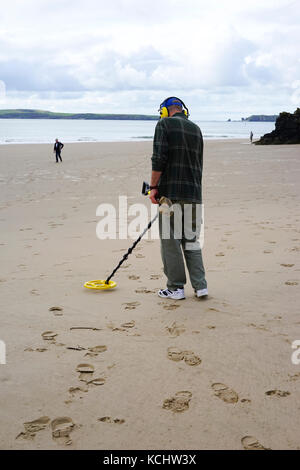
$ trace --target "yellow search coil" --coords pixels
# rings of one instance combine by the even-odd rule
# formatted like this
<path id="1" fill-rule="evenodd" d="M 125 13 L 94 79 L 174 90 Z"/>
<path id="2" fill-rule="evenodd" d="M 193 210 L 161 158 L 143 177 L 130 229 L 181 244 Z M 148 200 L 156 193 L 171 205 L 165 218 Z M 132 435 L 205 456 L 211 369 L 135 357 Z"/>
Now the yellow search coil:
<path id="1" fill-rule="evenodd" d="M 105 290 L 114 288 L 117 285 L 116 282 L 110 280 L 107 285 L 105 280 L 93 280 L 85 283 L 84 286 L 85 287 L 89 289 L 100 290 Z"/>

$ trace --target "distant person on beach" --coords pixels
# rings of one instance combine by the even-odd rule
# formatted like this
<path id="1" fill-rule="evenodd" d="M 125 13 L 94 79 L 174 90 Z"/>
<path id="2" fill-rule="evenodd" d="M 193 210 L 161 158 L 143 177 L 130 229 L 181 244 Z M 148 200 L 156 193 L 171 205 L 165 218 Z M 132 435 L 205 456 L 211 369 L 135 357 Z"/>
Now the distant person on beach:
<path id="1" fill-rule="evenodd" d="M 56 163 L 58 163 L 60 158 L 61 163 L 62 162 L 61 153 L 61 151 L 64 146 L 64 144 L 63 144 L 56 139 L 55 141 L 53 153 L 54 151 L 56 154 Z"/>
<path id="2" fill-rule="evenodd" d="M 253 137 L 253 133 L 251 130 L 250 135 L 250 141 L 252 144 Z"/>
<path id="3" fill-rule="evenodd" d="M 172 209 L 167 214 L 162 211 L 163 206 L 160 207 L 159 220 L 159 229 L 162 260 L 167 281 L 167 288 L 158 291 L 159 297 L 179 300 L 185 298 L 184 287 L 186 280 L 184 261 L 185 259 L 192 286 L 197 297 L 204 297 L 208 295 L 207 285 L 199 240 L 202 218 L 202 179 L 203 157 L 203 140 L 200 128 L 188 119 L 189 114 L 186 106 L 179 98 L 171 97 L 163 101 L 160 106 L 160 112 L 161 118 L 156 125 L 153 143 L 152 166 L 152 173 L 150 189 L 150 199 L 153 204 L 158 204 L 158 199 L 164 196 L 173 204 Z M 168 223 L 167 234 L 165 228 Z"/>

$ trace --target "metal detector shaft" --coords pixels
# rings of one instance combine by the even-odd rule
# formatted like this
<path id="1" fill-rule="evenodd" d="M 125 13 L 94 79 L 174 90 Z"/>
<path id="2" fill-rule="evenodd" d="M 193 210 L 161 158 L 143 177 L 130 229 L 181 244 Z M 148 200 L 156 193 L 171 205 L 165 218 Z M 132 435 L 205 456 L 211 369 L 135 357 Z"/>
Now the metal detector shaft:
<path id="1" fill-rule="evenodd" d="M 153 219 L 149 222 L 147 226 L 137 239 L 124 255 L 120 262 L 118 264 L 107 279 L 106 278 L 105 284 L 108 284 L 110 280 L 123 263 L 128 257 L 132 252 L 133 250 L 140 241 L 146 232 L 147 232 L 158 217 L 159 213 L 157 213 Z"/>

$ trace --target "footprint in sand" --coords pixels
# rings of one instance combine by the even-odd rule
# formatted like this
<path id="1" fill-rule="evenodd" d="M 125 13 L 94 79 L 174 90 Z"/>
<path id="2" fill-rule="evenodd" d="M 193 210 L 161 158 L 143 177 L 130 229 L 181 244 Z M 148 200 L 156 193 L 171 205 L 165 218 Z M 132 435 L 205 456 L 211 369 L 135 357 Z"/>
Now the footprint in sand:
<path id="1" fill-rule="evenodd" d="M 116 424 L 121 424 L 125 423 L 125 420 L 123 419 L 116 418 L 114 419 L 110 417 L 106 416 L 104 417 L 98 418 L 98 421 L 107 423 Z"/>
<path id="2" fill-rule="evenodd" d="M 280 266 L 287 267 L 292 267 L 295 265 L 293 264 L 287 264 L 284 263 L 280 264 Z"/>
<path id="3" fill-rule="evenodd" d="M 115 332 L 118 331 L 124 331 L 122 332 L 126 331 L 126 328 L 120 327 L 115 326 L 112 322 L 110 322 L 107 324 L 107 328 L 108 328 L 113 331 Z"/>
<path id="4" fill-rule="evenodd" d="M 136 321 L 132 320 L 131 321 L 123 323 L 122 325 L 121 323 L 121 327 L 125 329 L 129 329 L 134 327 L 135 326 L 135 322 Z"/>
<path id="5" fill-rule="evenodd" d="M 64 314 L 60 313 L 63 311 L 63 308 L 59 306 L 52 306 L 54 307 L 49 307 L 49 309 L 47 309 L 51 312 L 55 312 L 53 313 L 57 316 L 61 316 Z"/>
<path id="6" fill-rule="evenodd" d="M 90 364 L 84 363 L 82 363 L 76 366 L 76 372 L 79 372 L 79 380 L 86 382 L 91 379 L 92 376 L 94 372 L 94 366 Z"/>
<path id="7" fill-rule="evenodd" d="M 48 225 L 50 228 L 55 228 L 59 226 L 63 226 L 65 224 L 59 223 L 49 222 Z"/>
<path id="8" fill-rule="evenodd" d="M 215 256 L 222 257 L 220 256 L 224 256 L 226 255 L 222 252 L 220 252 L 215 255 Z"/>
<path id="9" fill-rule="evenodd" d="M 265 392 L 266 395 L 269 396 L 281 397 L 285 397 L 290 395 L 290 392 L 288 391 L 283 391 L 275 389 L 274 390 L 270 390 Z"/>
<path id="10" fill-rule="evenodd" d="M 134 256 L 137 258 L 145 258 L 145 256 L 141 254 L 139 254 L 139 253 Z"/>
<path id="11" fill-rule="evenodd" d="M 70 387 L 69 390 L 69 392 L 73 398 L 74 397 L 79 395 L 83 395 L 81 394 L 84 393 L 88 392 L 88 387 Z"/>
<path id="12" fill-rule="evenodd" d="M 33 440 L 36 434 L 36 433 L 46 428 L 46 427 L 50 421 L 50 418 L 47 416 L 43 416 L 33 421 L 23 423 L 25 431 L 21 432 L 16 438 L 16 439 L 20 438 Z"/>
<path id="13" fill-rule="evenodd" d="M 285 284 L 291 286 L 298 285 L 298 282 L 296 281 L 286 281 Z"/>
<path id="14" fill-rule="evenodd" d="M 259 442 L 255 437 L 251 436 L 246 436 L 241 439 L 241 442 L 245 450 L 267 450 L 267 448 L 266 448 L 261 444 Z"/>
<path id="15" fill-rule="evenodd" d="M 176 337 L 185 332 L 186 328 L 185 329 L 185 325 L 179 325 L 175 322 L 174 321 L 170 327 L 165 327 L 168 332 L 169 333 L 171 337 Z"/>
<path id="16" fill-rule="evenodd" d="M 52 331 L 45 331 L 45 332 L 41 334 L 41 335 L 44 340 L 51 341 L 55 341 L 55 338 L 57 335 L 58 334 Z"/>
<path id="17" fill-rule="evenodd" d="M 300 371 L 299 373 L 293 374 L 294 375 L 289 374 L 289 380 L 294 381 L 298 380 L 299 378 L 300 380 Z"/>
<path id="18" fill-rule="evenodd" d="M 195 355 L 193 351 L 184 351 L 184 360 L 187 365 L 192 366 L 198 365 L 202 362 L 199 356 Z"/>
<path id="19" fill-rule="evenodd" d="M 26 349 L 25 347 L 24 352 L 44 352 L 48 350 L 47 348 L 38 348 L 34 349 L 29 347 L 27 348 Z"/>
<path id="20" fill-rule="evenodd" d="M 80 399 L 83 398 L 84 394 L 88 392 L 91 386 L 95 386 L 97 387 L 105 384 L 107 378 L 103 377 L 97 377 L 99 378 L 94 378 L 90 380 L 84 380 L 85 384 L 86 385 L 82 386 L 70 387 L 69 390 L 68 390 L 72 398 L 79 397 Z M 66 400 L 65 403 L 68 403 L 67 404 L 72 402 L 72 400 Z M 90 374 L 91 378 L 92 374 Z"/>
<path id="21" fill-rule="evenodd" d="M 167 357 L 171 360 L 177 362 L 181 361 L 184 357 L 184 352 L 179 349 L 180 348 L 173 347 L 169 347 L 167 350 Z"/>
<path id="22" fill-rule="evenodd" d="M 120 331 L 127 332 L 129 328 L 130 329 L 135 327 L 135 321 L 134 320 L 127 322 L 123 323 L 118 327 L 116 326 L 111 322 L 107 324 L 107 327 L 113 331 L 116 332 L 116 331 Z"/>
<path id="23" fill-rule="evenodd" d="M 125 310 L 127 309 L 131 310 L 136 308 L 136 307 L 140 305 L 140 302 L 134 301 L 136 302 L 130 302 L 124 303 L 121 305 L 125 305 Z"/>
<path id="24" fill-rule="evenodd" d="M 33 289 L 29 292 L 33 295 L 40 295 L 36 289 Z M 1 279 L 0 281 L 1 283 Z"/>
<path id="25" fill-rule="evenodd" d="M 136 293 L 146 293 L 146 294 L 150 293 L 154 293 L 157 291 L 155 290 L 150 290 L 145 287 L 141 287 L 141 288 L 135 290 Z"/>
<path id="26" fill-rule="evenodd" d="M 27 266 L 28 265 L 20 264 L 16 267 L 22 268 L 20 269 L 26 270 Z"/>
<path id="27" fill-rule="evenodd" d="M 165 310 L 174 310 L 178 308 L 179 306 L 180 308 L 180 304 L 176 303 L 171 304 L 169 303 L 159 302 L 159 305 L 162 305 Z"/>
<path id="28" fill-rule="evenodd" d="M 131 280 L 136 280 L 140 279 L 140 276 L 132 275 L 130 275 L 127 277 Z"/>
<path id="29" fill-rule="evenodd" d="M 266 331 L 270 331 L 263 325 L 257 325 L 253 323 L 251 323 L 247 324 L 248 327 L 252 327 L 257 329 L 259 330 Z"/>
<path id="30" fill-rule="evenodd" d="M 156 274 L 152 274 L 151 276 L 150 274 L 150 279 L 153 280 L 157 280 L 161 278 L 163 276 Z"/>
<path id="31" fill-rule="evenodd" d="M 52 434 L 53 439 L 58 443 L 66 445 L 70 445 L 72 444 L 72 440 L 70 438 L 70 434 L 73 430 L 75 426 L 75 425 L 70 417 L 60 417 L 55 419 L 51 422 Z"/>
<path id="32" fill-rule="evenodd" d="M 188 391 L 180 391 L 175 394 L 175 396 L 164 400 L 162 408 L 165 409 L 170 410 L 175 413 L 182 412 L 186 411 L 189 407 L 189 405 L 192 395 L 192 393 Z"/>
<path id="33" fill-rule="evenodd" d="M 97 377 L 99 378 L 95 378 L 87 382 L 87 385 L 92 385 L 99 386 L 104 385 L 106 380 L 105 377 Z"/>
<path id="34" fill-rule="evenodd" d="M 221 399 L 226 403 L 230 403 L 232 404 L 238 402 L 239 397 L 237 393 L 232 389 L 230 389 L 227 385 L 220 383 L 215 383 L 211 386 L 214 391 L 216 396 Z"/>
<path id="35" fill-rule="evenodd" d="M 199 356 L 195 355 L 193 351 L 182 351 L 178 348 L 174 347 L 169 347 L 167 350 L 167 357 L 171 360 L 178 362 L 184 359 L 184 360 L 186 364 L 191 366 L 198 365 L 202 362 Z"/>
<path id="36" fill-rule="evenodd" d="M 107 351 L 107 346 L 105 345 L 100 345 L 98 346 L 97 346 L 89 348 L 88 349 L 89 352 L 86 353 L 85 356 L 95 357 L 99 354 L 104 352 Z"/>
<path id="37" fill-rule="evenodd" d="M 87 349 L 89 349 L 89 351 L 90 351 L 97 354 L 107 351 L 107 346 L 105 345 L 97 345 L 99 346 L 95 346 Z"/>

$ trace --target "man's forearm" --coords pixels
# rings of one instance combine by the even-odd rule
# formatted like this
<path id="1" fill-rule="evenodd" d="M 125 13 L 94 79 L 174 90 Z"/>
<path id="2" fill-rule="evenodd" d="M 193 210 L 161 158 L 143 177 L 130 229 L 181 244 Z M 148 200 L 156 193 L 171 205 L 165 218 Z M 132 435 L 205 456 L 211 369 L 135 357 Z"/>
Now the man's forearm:
<path id="1" fill-rule="evenodd" d="M 157 186 L 159 182 L 162 172 L 160 171 L 152 171 L 151 180 L 150 186 Z"/>

